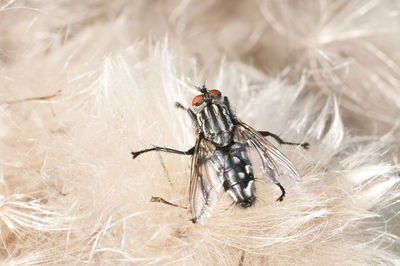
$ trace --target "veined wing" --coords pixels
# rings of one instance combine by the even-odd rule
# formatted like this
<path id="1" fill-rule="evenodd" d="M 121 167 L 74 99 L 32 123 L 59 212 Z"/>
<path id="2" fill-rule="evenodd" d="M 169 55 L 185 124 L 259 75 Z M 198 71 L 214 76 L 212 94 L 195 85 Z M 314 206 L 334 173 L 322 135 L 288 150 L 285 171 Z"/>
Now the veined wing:
<path id="1" fill-rule="evenodd" d="M 280 182 L 282 178 L 285 179 L 295 180 L 296 182 L 300 180 L 300 176 L 296 168 L 290 160 L 284 155 L 272 144 L 264 137 L 254 129 L 248 125 L 240 121 L 238 121 L 237 129 L 235 134 L 240 138 L 245 140 L 247 144 L 249 149 L 254 149 L 257 153 L 261 160 L 262 164 L 262 169 L 264 174 L 275 183 Z"/>
<path id="2" fill-rule="evenodd" d="M 192 156 L 189 196 L 189 200 L 192 217 L 192 221 L 195 223 L 199 223 L 204 224 L 207 219 L 208 219 L 215 204 L 222 187 L 222 183 L 218 175 L 221 174 L 215 167 L 215 163 L 212 162 L 210 158 L 212 152 L 210 148 L 212 144 L 207 140 L 203 138 L 200 133 L 197 138 L 193 158 Z"/>

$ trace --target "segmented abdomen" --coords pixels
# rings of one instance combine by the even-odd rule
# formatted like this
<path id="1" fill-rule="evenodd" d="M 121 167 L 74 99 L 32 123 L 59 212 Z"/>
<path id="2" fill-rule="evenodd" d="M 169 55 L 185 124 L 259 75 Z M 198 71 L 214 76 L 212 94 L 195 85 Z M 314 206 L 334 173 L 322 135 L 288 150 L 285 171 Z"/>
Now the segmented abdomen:
<path id="1" fill-rule="evenodd" d="M 240 207 L 248 207 L 252 205 L 255 199 L 254 194 L 254 177 L 252 167 L 247 155 L 245 148 L 245 144 L 238 143 L 234 143 L 227 149 L 216 149 L 210 159 L 211 159 L 221 173 L 219 174 L 225 190 L 236 202 Z"/>

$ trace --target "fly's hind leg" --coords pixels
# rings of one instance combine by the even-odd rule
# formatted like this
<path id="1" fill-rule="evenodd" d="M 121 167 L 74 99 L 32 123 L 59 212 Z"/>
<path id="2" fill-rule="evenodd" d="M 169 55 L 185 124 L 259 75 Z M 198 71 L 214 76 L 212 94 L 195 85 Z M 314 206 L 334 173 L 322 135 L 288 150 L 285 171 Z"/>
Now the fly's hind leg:
<path id="1" fill-rule="evenodd" d="M 261 135 L 265 137 L 270 136 L 274 138 L 279 144 L 292 145 L 298 146 L 299 145 L 305 149 L 308 149 L 309 147 L 309 143 L 307 142 L 301 143 L 287 142 L 283 140 L 277 135 L 273 133 L 266 131 L 258 131 Z"/>
<path id="2" fill-rule="evenodd" d="M 152 196 L 152 199 L 151 197 L 150 202 L 156 202 L 161 203 L 172 206 L 185 209 L 188 209 L 188 207 L 178 205 L 170 202 L 160 197 Z"/>
<path id="3" fill-rule="evenodd" d="M 274 172 L 272 172 L 269 176 L 269 177 L 273 183 L 279 187 L 281 191 L 281 195 L 279 197 L 276 201 L 283 201 L 284 198 L 286 194 L 285 189 L 275 177 Z"/>
<path id="4" fill-rule="evenodd" d="M 280 189 L 282 194 L 281 195 L 276 201 L 283 201 L 284 198 L 286 193 L 284 188 L 279 182 L 275 182 L 276 185 L 279 186 Z"/>

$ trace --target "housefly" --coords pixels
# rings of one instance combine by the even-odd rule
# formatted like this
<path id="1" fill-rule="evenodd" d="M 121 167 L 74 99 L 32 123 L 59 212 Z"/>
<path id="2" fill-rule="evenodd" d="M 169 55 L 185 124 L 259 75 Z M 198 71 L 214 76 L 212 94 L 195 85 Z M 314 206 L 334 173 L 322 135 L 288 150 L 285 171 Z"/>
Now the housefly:
<path id="1" fill-rule="evenodd" d="M 204 223 L 208 218 L 222 188 L 228 193 L 238 206 L 245 208 L 252 206 L 255 201 L 255 180 L 252 162 L 249 158 L 250 151 L 255 153 L 260 162 L 263 178 L 272 180 L 281 190 L 281 194 L 277 201 L 283 201 L 285 194 L 285 190 L 278 180 L 282 176 L 298 179 L 300 174 L 290 160 L 264 137 L 272 136 L 279 144 L 300 145 L 307 150 L 308 143 L 295 143 L 283 141 L 280 137 L 267 131 L 257 131 L 236 117 L 231 110 L 228 98 L 222 96 L 219 90 L 208 90 L 204 85 L 198 90 L 202 93 L 194 97 L 192 101 L 192 108 L 185 108 L 181 103 L 176 103 L 176 107 L 186 110 L 193 121 L 197 135 L 195 146 L 186 151 L 182 151 L 164 147 L 155 147 L 138 151 L 131 153 L 134 159 L 141 154 L 152 151 L 159 151 L 192 156 L 189 195 L 190 208 L 193 222 Z M 177 206 L 162 199 L 162 202 Z"/>

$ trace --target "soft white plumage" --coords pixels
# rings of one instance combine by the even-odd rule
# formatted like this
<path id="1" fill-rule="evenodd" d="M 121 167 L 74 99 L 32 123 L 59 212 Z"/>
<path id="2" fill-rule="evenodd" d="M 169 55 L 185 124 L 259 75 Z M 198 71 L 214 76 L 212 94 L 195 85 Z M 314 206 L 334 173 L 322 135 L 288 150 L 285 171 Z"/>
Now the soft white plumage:
<path id="1" fill-rule="evenodd" d="M 1 259 L 4 264 L 116 264 L 132 263 L 141 264 L 210 265 L 215 264 L 238 265 L 241 260 L 247 265 L 264 264 L 279 265 L 336 264 L 340 265 L 399 264 L 399 158 L 399 54 L 397 50 L 400 36 L 399 4 L 389 1 L 267 1 L 209 1 L 135 2 L 94 0 L 87 2 L 9 1 L 0 4 L 0 196 Z M 271 183 L 256 182 L 257 203 L 246 211 L 232 206 L 229 198 L 223 193 L 211 217 L 204 226 L 191 224 L 189 210 L 149 202 L 151 196 L 159 196 L 186 207 L 191 158 L 164 154 L 149 154 L 132 161 L 130 152 L 153 144 L 186 150 L 193 145 L 195 137 L 190 120 L 186 114 L 174 108 L 175 101 L 189 104 L 194 95 L 193 87 L 205 82 L 210 89 L 218 89 L 228 96 L 238 116 L 254 128 L 274 132 L 289 141 L 310 141 L 310 151 L 283 146 L 279 147 L 294 163 L 302 175 L 300 185 L 287 187 L 287 198 L 281 203 L 275 201 L 280 191 Z M 60 91 L 61 95 L 45 99 L 38 98 Z"/>

